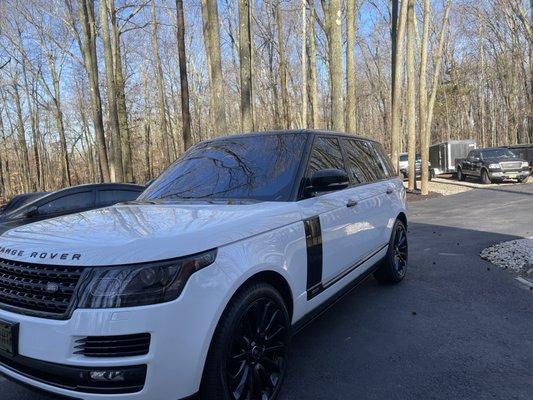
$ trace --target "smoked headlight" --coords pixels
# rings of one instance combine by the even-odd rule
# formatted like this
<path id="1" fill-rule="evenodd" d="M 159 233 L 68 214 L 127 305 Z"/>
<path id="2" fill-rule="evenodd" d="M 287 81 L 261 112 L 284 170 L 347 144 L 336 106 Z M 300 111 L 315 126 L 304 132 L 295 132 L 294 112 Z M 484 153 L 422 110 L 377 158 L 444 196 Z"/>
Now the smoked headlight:
<path id="1" fill-rule="evenodd" d="M 78 308 L 111 308 L 130 307 L 168 302 L 177 298 L 181 293 L 190 276 L 199 270 L 212 264 L 216 259 L 216 249 L 187 257 L 161 262 L 153 262 L 144 264 L 109 267 L 95 267 L 89 272 L 80 288 L 78 300 Z"/>

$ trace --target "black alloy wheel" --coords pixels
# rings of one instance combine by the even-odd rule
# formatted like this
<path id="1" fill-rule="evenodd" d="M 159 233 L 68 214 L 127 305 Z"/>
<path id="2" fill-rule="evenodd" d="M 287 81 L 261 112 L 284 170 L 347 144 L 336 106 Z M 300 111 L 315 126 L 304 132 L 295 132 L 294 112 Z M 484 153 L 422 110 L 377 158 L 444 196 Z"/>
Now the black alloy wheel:
<path id="1" fill-rule="evenodd" d="M 232 398 L 236 400 L 246 399 L 271 400 L 277 394 L 280 381 L 285 371 L 288 347 L 285 339 L 288 321 L 284 319 L 282 309 L 270 298 L 259 298 L 249 305 L 235 328 L 227 357 L 225 370 L 228 385 Z"/>
<path id="2" fill-rule="evenodd" d="M 379 281 L 385 283 L 398 283 L 405 278 L 408 262 L 408 248 L 407 231 L 403 222 L 397 219 L 392 230 L 391 237 L 386 256 L 379 267 L 374 274 L 375 278 Z"/>
<path id="3" fill-rule="evenodd" d="M 269 284 L 262 282 L 256 282 L 239 291 L 226 309 L 214 335 L 206 364 L 200 393 L 201 399 L 216 400 L 276 400 L 286 373 L 291 334 L 290 317 L 283 299 L 277 290 Z"/>
<path id="4" fill-rule="evenodd" d="M 399 224 L 395 227 L 396 229 L 393 247 L 393 261 L 394 269 L 397 274 L 402 280 L 405 275 L 407 266 L 408 251 L 408 247 L 407 236 L 406 230 L 403 224 Z"/>

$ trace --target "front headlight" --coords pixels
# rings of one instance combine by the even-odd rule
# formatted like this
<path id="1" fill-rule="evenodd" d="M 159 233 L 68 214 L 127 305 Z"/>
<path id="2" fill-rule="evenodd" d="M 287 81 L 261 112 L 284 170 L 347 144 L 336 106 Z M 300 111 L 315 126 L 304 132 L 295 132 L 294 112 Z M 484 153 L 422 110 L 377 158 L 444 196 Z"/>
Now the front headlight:
<path id="1" fill-rule="evenodd" d="M 489 169 L 500 169 L 500 164 L 498 163 L 494 163 L 489 165 Z"/>
<path id="2" fill-rule="evenodd" d="M 528 162 L 524 161 L 523 160 L 521 167 L 524 168 L 529 168 L 529 166 Z"/>
<path id="3" fill-rule="evenodd" d="M 216 260 L 217 249 L 187 257 L 172 260 L 128 266 L 102 267 L 96 267 L 91 270 L 81 285 L 78 298 L 78 308 L 112 308 L 131 307 L 161 303 L 174 300 L 180 295 L 187 281 L 193 273 L 211 264 Z"/>

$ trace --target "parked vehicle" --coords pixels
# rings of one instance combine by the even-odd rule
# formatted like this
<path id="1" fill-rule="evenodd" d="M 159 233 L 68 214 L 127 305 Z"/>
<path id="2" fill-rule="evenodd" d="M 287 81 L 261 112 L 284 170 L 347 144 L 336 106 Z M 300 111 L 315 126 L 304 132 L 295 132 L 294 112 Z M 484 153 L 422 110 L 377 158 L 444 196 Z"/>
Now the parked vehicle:
<path id="1" fill-rule="evenodd" d="M 48 192 L 35 192 L 31 193 L 27 193 L 21 194 L 15 196 L 8 202 L 4 206 L 0 208 L 0 215 L 10 212 L 31 202 L 35 200 L 40 197 L 45 196 Z"/>
<path id="2" fill-rule="evenodd" d="M 399 157 L 399 168 L 404 180 L 408 179 L 408 172 L 409 166 L 408 153 L 401 153 Z M 422 163 L 421 156 L 420 154 L 416 154 L 415 163 L 415 177 L 418 178 L 422 175 L 421 171 L 422 171 L 421 167 Z M 429 180 L 431 181 L 434 176 L 434 171 L 432 167 L 430 162 L 428 162 Z"/>
<path id="3" fill-rule="evenodd" d="M 194 145 L 160 176 L 135 202 L 53 219 L 10 230 L 0 237 L 0 274 L 6 283 L 0 286 L 0 372 L 12 378 L 50 392 L 80 399 L 181 399 L 200 392 L 202 399 L 277 399 L 285 375 L 291 334 L 370 274 L 384 282 L 397 283 L 405 277 L 408 256 L 405 190 L 377 142 L 352 136 L 314 131 L 288 131 L 219 138 Z M 17 283 L 16 292 L 8 281 Z"/>
<path id="4" fill-rule="evenodd" d="M 465 180 L 468 176 L 473 177 L 477 177 L 481 183 L 486 184 L 493 182 L 501 182 L 506 179 L 515 179 L 521 182 L 529 176 L 529 167 L 526 161 L 518 157 L 507 148 L 486 148 L 480 149 L 472 150 L 465 159 L 456 159 L 457 176 L 459 180 Z"/>
<path id="5" fill-rule="evenodd" d="M 74 186 L 49 193 L 44 192 L 25 194 L 17 196 L 3 208 L 0 214 L 0 234 L 12 228 L 34 222 L 59 216 L 108 206 L 119 202 L 135 200 L 141 194 L 145 187 L 133 184 L 113 183 L 91 184 Z"/>
<path id="6" fill-rule="evenodd" d="M 533 144 L 523 144 L 525 145 L 520 145 L 508 146 L 509 150 L 513 152 L 517 157 L 526 160 L 529 164 L 530 172 L 533 172 Z"/>
<path id="7" fill-rule="evenodd" d="M 455 160 L 459 158 L 465 158 L 471 150 L 476 149 L 478 144 L 473 140 L 453 140 L 429 146 L 429 160 L 435 175 L 450 173 L 456 173 L 455 164 Z"/>

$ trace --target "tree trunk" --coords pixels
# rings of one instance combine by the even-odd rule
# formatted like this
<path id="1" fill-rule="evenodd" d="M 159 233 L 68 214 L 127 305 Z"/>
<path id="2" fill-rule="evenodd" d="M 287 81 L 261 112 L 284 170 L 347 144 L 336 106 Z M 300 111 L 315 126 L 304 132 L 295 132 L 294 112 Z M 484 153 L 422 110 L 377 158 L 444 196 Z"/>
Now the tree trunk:
<path id="1" fill-rule="evenodd" d="M 131 182 L 134 180 L 133 175 L 132 152 L 131 145 L 131 135 L 129 127 L 125 93 L 125 83 L 124 79 L 120 35 L 116 14 L 116 10 L 114 0 L 107 0 L 107 5 L 110 16 L 111 27 L 113 60 L 116 91 L 117 109 L 119 121 L 122 158 L 124 181 Z"/>
<path id="2" fill-rule="evenodd" d="M 420 54 L 419 83 L 419 126 L 420 136 L 421 158 L 421 194 L 424 196 L 429 194 L 429 173 L 427 166 L 429 162 L 429 132 L 427 128 L 427 72 L 428 50 L 430 14 L 430 0 L 424 0 L 423 13 L 423 33 Z"/>
<path id="3" fill-rule="evenodd" d="M 182 131 L 182 138 L 185 152 L 192 145 L 191 122 L 189 98 L 189 91 L 187 67 L 185 40 L 185 23 L 183 7 L 183 0 L 176 0 L 177 18 L 177 28 L 176 32 L 177 36 L 177 42 L 179 62 L 181 96 Z"/>
<path id="4" fill-rule="evenodd" d="M 285 48 L 283 29 L 283 20 L 280 2 L 280 0 L 276 0 L 275 13 L 278 47 L 279 64 L 280 86 L 282 104 L 283 122 L 282 127 L 285 129 L 290 129 L 291 125 L 291 120 L 288 89 L 287 78 L 287 62 Z"/>
<path id="5" fill-rule="evenodd" d="M 407 52 L 406 56 L 407 70 L 407 119 L 408 141 L 408 189 L 412 190 L 416 189 L 416 178 L 415 174 L 416 154 L 416 84 L 414 58 L 415 32 L 415 21 L 414 0 L 408 0 L 407 33 Z"/>
<path id="6" fill-rule="evenodd" d="M 211 110 L 213 117 L 214 131 L 223 133 L 227 133 L 227 126 L 225 110 L 224 85 L 224 81 L 222 73 L 222 69 L 220 43 L 219 22 L 217 0 L 201 0 L 201 5 L 203 21 L 203 32 L 209 72 Z"/>
<path id="7" fill-rule="evenodd" d="M 397 173 L 399 173 L 398 165 L 399 161 L 400 134 L 401 126 L 401 105 L 400 103 L 402 95 L 403 77 L 403 72 L 404 56 L 403 47 L 405 32 L 405 28 L 407 17 L 407 6 L 408 0 L 402 0 L 400 14 L 397 21 L 397 29 L 393 31 L 395 48 L 394 58 L 395 62 L 393 70 L 394 70 L 392 81 L 391 114 L 391 159 Z"/>
<path id="8" fill-rule="evenodd" d="M 251 56 L 252 52 L 251 39 L 251 32 L 250 5 L 250 0 L 239 0 L 238 6 L 239 8 L 239 47 L 241 100 L 240 104 L 241 118 L 241 131 L 246 132 L 254 131 L 252 107 L 253 102 L 252 89 L 252 63 Z"/>
<path id="9" fill-rule="evenodd" d="M 356 17 L 355 13 L 356 5 L 356 0 L 347 0 L 347 9 L 346 18 L 347 30 L 346 65 L 346 131 L 354 134 L 357 130 L 356 122 L 357 120 L 356 109 L 356 70 L 355 47 L 355 27 Z"/>
<path id="10" fill-rule="evenodd" d="M 22 172 L 21 181 L 23 186 L 23 190 L 26 192 L 32 191 L 33 189 L 31 182 L 32 182 L 27 145 L 25 136 L 25 132 L 20 96 L 17 81 L 13 82 L 14 97 L 16 109 L 17 117 L 17 132 L 18 144 L 20 152 L 21 174 Z"/>
<path id="11" fill-rule="evenodd" d="M 119 117 L 118 118 L 115 76 L 113 58 L 107 12 L 106 0 L 101 0 L 99 7 L 100 21 L 102 33 L 102 37 L 104 52 L 104 58 L 108 106 L 108 111 L 111 129 L 112 159 L 110 172 L 112 181 L 123 181 L 122 151 L 121 147 Z"/>
<path id="12" fill-rule="evenodd" d="M 166 115 L 166 102 L 163 81 L 163 72 L 159 50 L 159 42 L 157 33 L 158 29 L 158 24 L 156 15 L 155 0 L 152 0 L 151 5 L 152 30 L 151 37 L 153 56 L 155 65 L 156 81 L 158 99 L 159 117 L 159 125 L 162 139 L 164 162 L 163 167 L 167 167 L 170 163 L 170 152 L 168 127 Z"/>
<path id="13" fill-rule="evenodd" d="M 110 175 L 105 137 L 104 132 L 101 101 L 99 86 L 98 67 L 96 45 L 96 27 L 94 13 L 94 0 L 79 0 L 79 11 L 80 21 L 83 33 L 82 49 L 84 63 L 88 76 L 88 82 L 91 100 L 91 107 L 97 145 L 100 166 L 103 179 L 106 183 L 110 181 Z"/>
<path id="14" fill-rule="evenodd" d="M 318 90 L 317 84 L 316 49 L 315 24 L 315 17 L 316 19 L 315 11 L 314 0 L 308 0 L 310 10 L 309 37 L 309 86 L 310 92 L 311 114 L 311 126 L 314 130 L 319 128 Z"/>
<path id="15" fill-rule="evenodd" d="M 341 4 L 340 0 L 322 0 L 322 4 L 326 21 L 326 33 L 328 44 L 329 72 L 330 78 L 331 118 L 332 130 L 341 132 L 345 131 L 344 116 L 343 79 L 343 74 L 342 67 L 343 63 L 342 54 L 342 31 L 341 8 Z"/>
<path id="16" fill-rule="evenodd" d="M 301 128 L 306 129 L 308 125 L 307 116 L 308 110 L 307 77 L 307 56 L 306 52 L 307 48 L 307 11 L 306 0 L 301 0 L 302 24 L 301 56 L 301 80 L 302 78 L 301 87 L 301 99 L 302 103 L 301 114 Z"/>

